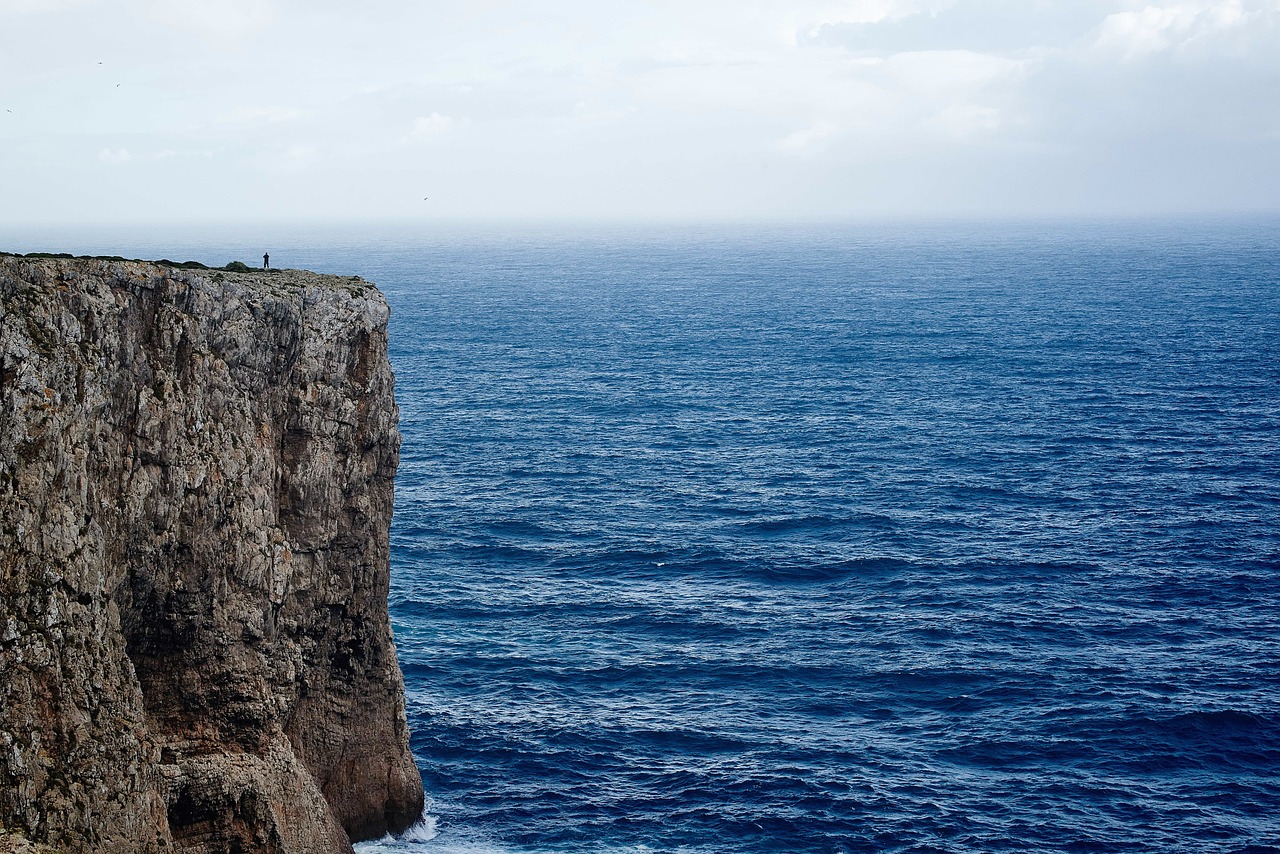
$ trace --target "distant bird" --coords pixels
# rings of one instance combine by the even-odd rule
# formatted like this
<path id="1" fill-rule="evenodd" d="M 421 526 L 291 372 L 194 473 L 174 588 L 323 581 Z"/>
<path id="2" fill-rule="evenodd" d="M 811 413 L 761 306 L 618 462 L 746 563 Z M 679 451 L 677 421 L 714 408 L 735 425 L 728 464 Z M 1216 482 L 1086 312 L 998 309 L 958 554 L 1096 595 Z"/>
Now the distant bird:
<path id="1" fill-rule="evenodd" d="M 117 83 L 116 86 L 118 88 L 119 88 L 121 84 Z"/>

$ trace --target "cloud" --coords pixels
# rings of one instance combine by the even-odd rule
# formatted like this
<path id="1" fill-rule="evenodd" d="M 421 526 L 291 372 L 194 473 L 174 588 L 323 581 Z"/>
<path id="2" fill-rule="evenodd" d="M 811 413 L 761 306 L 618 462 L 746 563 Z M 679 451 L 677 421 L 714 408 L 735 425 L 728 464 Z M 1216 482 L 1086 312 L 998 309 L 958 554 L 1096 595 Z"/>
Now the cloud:
<path id="1" fill-rule="evenodd" d="M 978 104 L 961 102 L 950 104 L 938 111 L 927 123 L 932 128 L 945 135 L 961 139 L 971 138 L 984 133 L 990 133 L 1000 129 L 1002 122 L 1002 114 L 1000 109 Z"/>
<path id="2" fill-rule="evenodd" d="M 100 150 L 97 158 L 99 162 L 115 165 L 127 163 L 146 163 L 169 160 L 179 158 L 193 158 L 212 159 L 215 155 L 214 151 L 206 148 L 194 149 L 185 149 L 165 148 L 137 153 L 132 152 L 124 147 L 114 148 L 107 147 Z"/>
<path id="3" fill-rule="evenodd" d="M 134 161 L 159 161 L 177 158 L 200 158 L 208 160 L 216 156 L 215 150 L 207 149 L 185 149 L 181 150 L 170 148 L 166 148 L 149 153 L 133 156 Z"/>
<path id="4" fill-rule="evenodd" d="M 303 111 L 294 107 L 268 106 L 252 106 L 237 108 L 219 117 L 218 121 L 225 123 L 280 123 L 293 121 L 303 116 Z"/>
<path id="5" fill-rule="evenodd" d="M 1023 68 L 1024 62 L 995 55 L 964 50 L 898 52 L 887 58 L 881 67 L 882 74 L 904 93 L 935 97 L 962 96 L 1014 75 Z"/>
<path id="6" fill-rule="evenodd" d="M 278 11 L 273 0 L 149 0 L 148 6 L 153 16 L 169 26 L 213 38 L 241 37 L 264 28 L 278 17 Z"/>
<path id="7" fill-rule="evenodd" d="M 1060 47 L 1068 45 L 1094 30 L 1102 18 L 1115 9 L 1116 0 L 1055 0 L 1051 2 L 1034 2 L 1030 0 L 953 0 L 926 8 L 906 9 L 873 21 L 829 21 L 805 35 L 809 42 L 843 47 L 857 54 L 885 55 L 902 51 L 967 50 L 980 52 L 1017 51 L 1049 46 Z"/>
<path id="8" fill-rule="evenodd" d="M 779 141 L 778 148 L 784 154 L 796 156 L 812 156 L 822 151 L 840 132 L 840 127 L 833 122 L 823 121 L 796 131 Z"/>
<path id="9" fill-rule="evenodd" d="M 59 12 L 68 9 L 93 4 L 98 0 L 0 0 L 0 17 Z"/>
<path id="10" fill-rule="evenodd" d="M 434 140 L 447 135 L 459 124 L 453 117 L 435 112 L 428 115 L 415 118 L 410 131 L 405 140 L 411 142 L 418 142 Z"/>
<path id="11" fill-rule="evenodd" d="M 129 151 L 125 148 L 121 148 L 113 150 L 109 148 L 104 148 L 99 152 L 98 159 L 101 162 L 115 165 L 128 162 L 133 159 Z"/>
<path id="12" fill-rule="evenodd" d="M 533 215 L 724 210 L 761 215 L 856 213 L 899 203 L 1050 208 L 1064 199 L 1081 208 L 1187 200 L 1280 198 L 1280 0 L 654 0 L 633 4 L 600 4 L 577 0 L 438 0 L 429 4 L 376 0 L 368 7 L 315 0 L 0 0 L 7 49 L 0 52 L 5 142 L 21 148 L 30 168 L 14 178 L 23 199 L 52 210 L 35 176 L 82 171 L 111 191 L 119 175 L 162 190 L 177 179 L 208 188 L 228 213 L 252 209 L 268 194 L 282 212 L 421 216 L 421 193 L 403 197 L 406 180 L 430 186 L 434 210 L 451 192 L 474 213 L 532 210 Z"/>
<path id="13" fill-rule="evenodd" d="M 279 146 L 259 151 L 252 156 L 252 163 L 260 170 L 268 175 L 277 176 L 297 175 L 309 172 L 316 166 L 325 161 L 325 156 L 317 146 L 306 144 L 292 144 Z"/>
<path id="14" fill-rule="evenodd" d="M 1243 0 L 1218 0 L 1214 2 L 1191 2 L 1162 6 L 1149 5 L 1141 9 L 1119 12 L 1107 16 L 1100 26 L 1096 43 L 1099 47 L 1117 52 L 1129 60 L 1181 46 L 1203 37 L 1232 30 L 1246 24 L 1256 11 L 1267 8 L 1275 9 L 1275 3 L 1255 3 L 1255 10 L 1246 10 Z"/>
<path id="15" fill-rule="evenodd" d="M 804 14 L 803 24 L 795 28 L 795 42 L 816 38 L 824 29 L 852 25 L 880 24 L 885 22 L 898 20 L 925 13 L 932 16 L 954 4 L 955 0 L 844 0 L 846 2 L 824 3 Z"/>

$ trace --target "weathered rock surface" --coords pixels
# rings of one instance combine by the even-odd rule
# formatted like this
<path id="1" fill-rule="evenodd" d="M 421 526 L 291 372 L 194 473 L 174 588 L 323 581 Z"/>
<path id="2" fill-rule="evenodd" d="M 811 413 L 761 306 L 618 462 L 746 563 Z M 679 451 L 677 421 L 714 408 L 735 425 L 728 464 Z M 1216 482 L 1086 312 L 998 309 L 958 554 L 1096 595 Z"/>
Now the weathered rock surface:
<path id="1" fill-rule="evenodd" d="M 389 521 L 400 440 L 386 342 L 387 305 L 366 282 L 292 271 L 244 274 L 178 270 L 133 261 L 0 258 L 0 834 L 75 851 L 347 852 L 350 841 L 408 827 L 422 811 L 422 784 L 408 747 L 402 683 L 387 614 Z"/>

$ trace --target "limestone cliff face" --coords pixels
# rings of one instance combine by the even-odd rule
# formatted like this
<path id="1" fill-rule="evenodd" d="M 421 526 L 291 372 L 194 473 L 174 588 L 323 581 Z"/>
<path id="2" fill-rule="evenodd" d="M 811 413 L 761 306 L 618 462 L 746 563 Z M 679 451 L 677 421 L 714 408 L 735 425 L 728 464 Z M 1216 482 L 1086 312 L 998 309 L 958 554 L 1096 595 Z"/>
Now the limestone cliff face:
<path id="1" fill-rule="evenodd" d="M 243 274 L 177 270 L 144 263 L 2 257 L 0 266 L 0 830 L 70 850 L 326 852 L 350 850 L 350 841 L 408 827 L 422 809 L 422 781 L 409 751 L 402 682 L 387 616 L 388 538 L 399 438 L 386 340 L 387 306 L 378 291 L 363 281 L 288 271 Z"/>

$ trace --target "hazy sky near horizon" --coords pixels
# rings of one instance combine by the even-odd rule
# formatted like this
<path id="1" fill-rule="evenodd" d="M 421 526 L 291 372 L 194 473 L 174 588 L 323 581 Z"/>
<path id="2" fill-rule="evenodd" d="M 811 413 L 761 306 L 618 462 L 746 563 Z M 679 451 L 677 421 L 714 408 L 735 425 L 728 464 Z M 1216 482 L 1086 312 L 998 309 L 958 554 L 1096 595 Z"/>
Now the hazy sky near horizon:
<path id="1" fill-rule="evenodd" d="M 807 218 L 909 215 L 1136 213 L 1280 210 L 1280 0 L 657 0 L 623 3 L 577 0 L 365 0 L 0 0 L 0 223 L 267 218 Z"/>

